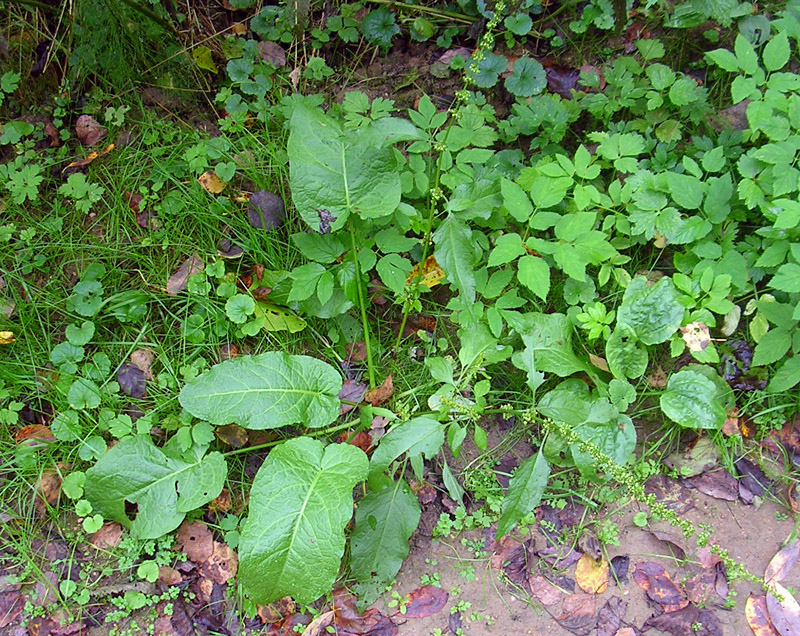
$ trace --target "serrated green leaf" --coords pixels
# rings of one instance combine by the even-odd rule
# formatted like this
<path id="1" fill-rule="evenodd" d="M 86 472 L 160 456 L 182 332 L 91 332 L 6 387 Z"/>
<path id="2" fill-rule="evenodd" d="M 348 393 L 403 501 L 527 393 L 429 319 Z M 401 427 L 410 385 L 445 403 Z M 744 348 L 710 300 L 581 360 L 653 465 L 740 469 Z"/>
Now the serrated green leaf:
<path id="1" fill-rule="evenodd" d="M 783 358 L 791 346 L 792 342 L 791 335 L 785 329 L 779 328 L 773 328 L 765 333 L 758 341 L 753 353 L 752 366 L 763 366 L 772 364 Z"/>
<path id="2" fill-rule="evenodd" d="M 242 324 L 246 322 L 249 316 L 253 314 L 255 310 L 255 301 L 251 296 L 243 294 L 236 294 L 227 300 L 225 310 L 229 319 L 236 324 Z"/>
<path id="3" fill-rule="evenodd" d="M 400 33 L 400 29 L 396 22 L 395 14 L 382 7 L 371 11 L 363 18 L 361 25 L 361 29 L 365 39 L 369 42 L 383 47 L 388 48 L 393 37 Z"/>
<path id="4" fill-rule="evenodd" d="M 405 453 L 409 457 L 418 456 L 422 454 L 429 459 L 438 453 L 444 441 L 444 428 L 441 423 L 429 417 L 417 417 L 394 427 L 381 439 L 370 460 L 370 475 L 376 475 L 387 469 L 391 463 Z"/>
<path id="5" fill-rule="evenodd" d="M 800 265 L 793 263 L 786 263 L 780 267 L 772 278 L 770 279 L 769 286 L 775 289 L 789 293 L 795 293 L 800 292 Z"/>
<path id="6" fill-rule="evenodd" d="M 631 326 L 640 342 L 646 345 L 658 344 L 668 339 L 681 326 L 685 308 L 680 304 L 678 293 L 669 277 L 664 277 L 654 284 L 648 284 L 646 277 L 638 276 L 633 279 L 627 288 L 617 314 L 617 323 Z"/>
<path id="7" fill-rule="evenodd" d="M 670 376 L 665 392 L 660 397 L 660 406 L 663 412 L 671 419 L 680 425 L 687 428 L 720 430 L 726 419 L 726 411 L 718 398 L 716 384 L 696 370 L 683 369 Z"/>
<path id="8" fill-rule="evenodd" d="M 648 351 L 638 344 L 638 339 L 634 330 L 631 326 L 623 323 L 617 325 L 606 343 L 606 359 L 613 375 L 617 378 L 625 378 L 636 379 L 642 376 L 646 371 L 648 362 Z"/>
<path id="9" fill-rule="evenodd" d="M 242 530 L 239 546 L 240 581 L 254 603 L 266 604 L 284 596 L 292 596 L 298 603 L 309 604 L 331 589 L 338 575 L 345 544 L 344 528 L 353 514 L 352 488 L 367 475 L 368 459 L 362 450 L 350 444 L 333 444 L 325 448 L 321 442 L 300 436 L 277 446 L 269 454 L 256 475 L 250 493 L 249 514 Z"/>
<path id="10" fill-rule="evenodd" d="M 722 69 L 729 72 L 739 72 L 739 65 L 736 57 L 730 50 L 721 48 L 706 53 L 706 57 Z"/>
<path id="11" fill-rule="evenodd" d="M 74 409 L 79 410 L 92 409 L 96 408 L 100 405 L 101 401 L 100 389 L 93 381 L 81 378 L 73 382 L 68 391 L 67 398 L 69 405 Z"/>
<path id="12" fill-rule="evenodd" d="M 773 393 L 778 393 L 787 391 L 797 385 L 800 380 L 800 355 L 794 355 L 783 363 L 777 370 L 770 380 L 767 389 Z"/>
<path id="13" fill-rule="evenodd" d="M 116 521 L 131 530 L 132 534 L 138 539 L 155 539 L 177 528 L 183 520 L 186 513 L 204 505 L 218 496 L 224 485 L 227 469 L 224 457 L 216 451 L 205 456 L 198 454 L 183 457 L 173 450 L 157 448 L 147 436 L 130 436 L 123 439 L 101 457 L 95 465 L 86 472 L 85 495 L 95 511 L 107 519 Z M 126 512 L 126 501 L 139 505 L 136 517 L 132 522 Z"/>
<path id="14" fill-rule="evenodd" d="M 752 45 L 742 34 L 738 34 L 734 44 L 734 51 L 736 55 L 738 65 L 741 70 L 748 75 L 753 75 L 756 71 L 758 67 L 758 57 Z"/>
<path id="15" fill-rule="evenodd" d="M 274 351 L 252 356 L 245 356 L 223 362 L 206 371 L 185 385 L 179 396 L 180 404 L 192 415 L 216 425 L 235 423 L 246 428 L 259 429 L 276 428 L 292 424 L 302 424 L 314 428 L 328 425 L 338 416 L 340 405 L 338 394 L 342 386 L 342 379 L 336 369 L 322 361 L 308 356 L 294 355 Z"/>
<path id="16" fill-rule="evenodd" d="M 95 331 L 95 326 L 93 322 L 89 321 L 84 321 L 80 327 L 73 325 L 69 325 L 66 327 L 65 334 L 68 340 L 72 345 L 81 346 L 88 344 L 94 335 Z"/>
<path id="17" fill-rule="evenodd" d="M 502 514 L 497 524 L 497 539 L 501 538 L 510 532 L 521 519 L 539 505 L 550 475 L 550 467 L 540 448 L 537 454 L 524 460 L 518 467 L 509 481 L 508 492 L 502 503 Z"/>
<path id="18" fill-rule="evenodd" d="M 508 263 L 525 253 L 521 238 L 518 233 L 510 233 L 499 236 L 491 253 L 490 253 L 487 265 L 490 267 L 494 267 Z"/>
<path id="19" fill-rule="evenodd" d="M 530 217 L 533 211 L 533 206 L 526 192 L 516 183 L 502 177 L 500 184 L 504 207 L 513 218 L 520 223 L 526 223 Z"/>
<path id="20" fill-rule="evenodd" d="M 441 266 L 450 282 L 460 293 L 466 305 L 470 305 L 475 302 L 476 284 L 474 267 L 477 261 L 476 246 L 472 238 L 472 230 L 450 212 L 433 235 L 435 245 L 434 254 L 437 262 Z"/>
<path id="21" fill-rule="evenodd" d="M 785 66 L 789 60 L 790 54 L 790 45 L 787 33 L 784 31 L 778 31 L 770 40 L 764 48 L 762 56 L 765 69 L 770 72 L 779 70 Z"/>
<path id="22" fill-rule="evenodd" d="M 522 337 L 525 348 L 524 356 L 532 356 L 535 370 L 541 372 L 551 372 L 561 377 L 565 377 L 580 371 L 586 371 L 586 364 L 575 355 L 572 348 L 571 339 L 572 328 L 567 317 L 563 314 L 557 313 L 550 314 L 536 313 L 529 313 L 522 315 L 507 312 L 506 318 L 510 326 L 519 332 Z"/>
<path id="23" fill-rule="evenodd" d="M 350 566 L 352 575 L 361 583 L 374 583 L 370 588 L 377 591 L 393 581 L 409 552 L 409 539 L 418 526 L 421 514 L 421 509 L 416 497 L 402 478 L 395 482 L 386 477 L 383 483 L 372 490 L 359 502 L 355 519 L 355 528 L 351 537 L 350 550 L 351 557 Z M 365 602 L 372 602 L 368 597 Z"/>
<path id="24" fill-rule="evenodd" d="M 539 297 L 542 301 L 546 301 L 550 288 L 550 269 L 543 258 L 530 255 L 526 255 L 519 259 L 518 264 L 517 276 L 519 281 Z"/>

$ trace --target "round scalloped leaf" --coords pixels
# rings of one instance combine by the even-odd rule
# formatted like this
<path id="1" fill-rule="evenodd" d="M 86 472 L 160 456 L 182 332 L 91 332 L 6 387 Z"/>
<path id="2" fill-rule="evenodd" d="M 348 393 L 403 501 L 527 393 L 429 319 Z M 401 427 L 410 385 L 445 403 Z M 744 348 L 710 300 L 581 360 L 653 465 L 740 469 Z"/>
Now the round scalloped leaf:
<path id="1" fill-rule="evenodd" d="M 518 59 L 514 63 L 512 73 L 506 78 L 505 83 L 506 88 L 509 92 L 518 97 L 529 97 L 540 94 L 547 85 L 546 73 L 542 65 L 538 61 L 528 57 L 523 57 Z"/>
<path id="2" fill-rule="evenodd" d="M 190 381 L 182 390 L 179 396 L 180 403 L 192 415 L 216 425 L 235 423 L 249 429 L 270 429 L 295 424 L 302 424 L 314 428 L 325 426 L 334 421 L 339 413 L 340 404 L 338 394 L 342 386 L 342 379 L 336 369 L 322 361 L 308 356 L 290 355 L 283 352 L 268 352 L 260 355 L 242 357 L 222 362 Z"/>

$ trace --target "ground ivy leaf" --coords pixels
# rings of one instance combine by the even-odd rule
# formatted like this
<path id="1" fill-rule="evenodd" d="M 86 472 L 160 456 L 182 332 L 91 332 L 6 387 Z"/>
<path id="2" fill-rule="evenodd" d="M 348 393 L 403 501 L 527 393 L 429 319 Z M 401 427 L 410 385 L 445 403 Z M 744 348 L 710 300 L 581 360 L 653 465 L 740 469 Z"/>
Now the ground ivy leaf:
<path id="1" fill-rule="evenodd" d="M 726 418 L 726 410 L 717 397 L 717 388 L 713 381 L 696 371 L 687 369 L 683 369 L 670 377 L 665 391 L 660 398 L 660 405 L 663 412 L 671 419 L 682 426 L 695 429 L 711 429 L 718 430 L 724 425 Z"/>
<path id="2" fill-rule="evenodd" d="M 510 532 L 521 518 L 533 510 L 540 502 L 550 474 L 550 467 L 541 450 L 535 456 L 530 457 L 522 462 L 509 481 L 508 492 L 503 501 L 502 514 L 497 524 L 497 539 L 501 538 Z"/>
<path id="3" fill-rule="evenodd" d="M 283 352 L 268 352 L 260 355 L 240 357 L 220 363 L 189 382 L 178 395 L 181 405 L 194 416 L 217 425 L 236 423 L 246 428 L 257 429 L 275 428 L 298 423 L 315 428 L 328 425 L 338 416 L 340 405 L 338 394 L 342 387 L 342 378 L 333 367 L 322 361 L 308 356 L 290 355 Z"/>
<path id="4" fill-rule="evenodd" d="M 477 258 L 476 247 L 472 237 L 472 230 L 450 212 L 434 234 L 435 249 L 434 254 L 436 260 L 445 272 L 452 285 L 458 290 L 463 297 L 464 304 L 471 305 L 475 300 L 476 281 L 474 268 Z"/>
<path id="5" fill-rule="evenodd" d="M 550 269 L 546 262 L 542 258 L 530 255 L 526 255 L 519 259 L 517 275 L 519 281 L 539 297 L 542 301 L 546 301 L 547 296 L 550 288 Z"/>
<path id="6" fill-rule="evenodd" d="M 547 85 L 547 79 L 545 71 L 541 63 L 536 60 L 527 57 L 523 57 L 516 60 L 513 66 L 512 73 L 506 78 L 505 83 L 506 88 L 509 92 L 518 97 L 529 97 L 541 93 Z"/>
<path id="7" fill-rule="evenodd" d="M 332 588 L 338 574 L 345 543 L 344 528 L 352 516 L 352 489 L 367 473 L 368 461 L 364 452 L 350 444 L 334 444 L 325 448 L 321 442 L 301 436 L 277 446 L 271 451 L 255 478 L 250 494 L 249 517 L 243 528 L 239 546 L 240 580 L 254 602 L 264 605 L 287 595 L 304 604 L 312 602 Z"/>
<path id="8" fill-rule="evenodd" d="M 186 513 L 207 503 L 220 495 L 227 473 L 224 457 L 216 451 L 205 456 L 181 455 L 172 448 L 158 449 L 147 436 L 134 436 L 125 438 L 100 457 L 97 463 L 86 472 L 85 497 L 105 519 L 116 521 L 129 529 L 138 539 L 155 539 L 177 528 L 183 520 Z M 126 513 L 126 501 L 138 504 L 138 513 L 132 522 Z"/>
<path id="9" fill-rule="evenodd" d="M 65 333 L 67 339 L 71 344 L 79 347 L 88 344 L 94 335 L 95 331 L 95 326 L 93 322 L 89 321 L 84 321 L 80 327 L 73 325 L 67 325 Z"/>
<path id="10" fill-rule="evenodd" d="M 97 408 L 100 404 L 101 400 L 100 390 L 96 384 L 90 380 L 82 379 L 77 379 L 70 387 L 67 397 L 68 403 L 73 409 L 80 410 Z"/>
<path id="11" fill-rule="evenodd" d="M 421 509 L 416 497 L 402 478 L 395 483 L 386 477 L 381 485 L 369 492 L 359 504 L 356 512 L 355 529 L 351 538 L 351 572 L 360 583 L 372 582 L 368 589 L 374 589 L 376 593 L 387 584 L 392 582 L 409 552 L 409 539 L 417 527 L 421 514 Z M 369 603 L 376 599 L 363 599 Z"/>

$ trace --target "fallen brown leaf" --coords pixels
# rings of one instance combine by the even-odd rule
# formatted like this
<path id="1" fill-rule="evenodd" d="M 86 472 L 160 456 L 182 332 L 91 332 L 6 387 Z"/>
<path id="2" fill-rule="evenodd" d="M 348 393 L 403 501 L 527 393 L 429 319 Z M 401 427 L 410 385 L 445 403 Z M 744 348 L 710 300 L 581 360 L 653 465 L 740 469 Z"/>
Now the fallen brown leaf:
<path id="1" fill-rule="evenodd" d="M 405 596 L 406 606 L 406 610 L 403 616 L 407 618 L 424 618 L 437 613 L 443 609 L 449 598 L 448 592 L 441 588 L 431 585 L 424 585 L 413 590 Z"/>
<path id="2" fill-rule="evenodd" d="M 352 362 L 356 362 L 358 363 L 366 361 L 367 358 L 366 345 L 364 340 L 352 343 L 348 343 L 345 347 L 346 357 Z"/>
<path id="3" fill-rule="evenodd" d="M 406 285 L 411 285 L 416 279 L 418 284 L 430 289 L 439 284 L 444 279 L 445 273 L 433 255 L 427 257 L 423 264 L 418 263 L 413 267 L 406 280 Z"/>
<path id="4" fill-rule="evenodd" d="M 747 621 L 755 636 L 780 636 L 770 618 L 767 607 L 766 596 L 762 595 L 755 595 L 751 593 L 748 597 L 745 606 L 745 614 Z"/>
<path id="5" fill-rule="evenodd" d="M 151 381 L 153 380 L 153 376 L 151 366 L 155 359 L 155 355 L 153 351 L 146 349 L 138 349 L 131 353 L 130 358 L 131 363 L 142 371 L 146 380 Z"/>
<path id="6" fill-rule="evenodd" d="M 244 447 L 248 441 L 248 431 L 237 424 L 228 424 L 222 426 L 216 427 L 215 434 L 222 442 L 236 449 Z"/>
<path id="7" fill-rule="evenodd" d="M 708 325 L 701 322 L 693 322 L 680 329 L 684 341 L 691 352 L 702 352 L 707 348 L 711 341 Z"/>
<path id="8" fill-rule="evenodd" d="M 100 124 L 96 119 L 89 115 L 82 115 L 76 120 L 75 131 L 77 137 L 81 143 L 88 146 L 92 146 L 105 137 L 108 133 L 107 129 Z"/>
<path id="9" fill-rule="evenodd" d="M 557 604 L 563 596 L 563 592 L 552 584 L 544 577 L 540 575 L 536 575 L 528 577 L 528 582 L 531 589 L 532 596 L 538 600 L 542 605 L 547 607 Z"/>
<path id="10" fill-rule="evenodd" d="M 66 177 L 67 176 L 90 164 L 94 161 L 108 154 L 116 148 L 115 144 L 109 144 L 101 151 L 91 151 L 85 158 L 72 161 L 62 169 L 62 176 Z"/>
<path id="11" fill-rule="evenodd" d="M 55 441 L 55 437 L 49 427 L 37 424 L 33 424 L 22 427 L 15 435 L 15 441 L 19 444 L 23 444 L 27 446 L 37 446 Z"/>
<path id="12" fill-rule="evenodd" d="M 179 528 L 176 534 L 176 541 L 188 558 L 195 563 L 203 562 L 210 558 L 214 552 L 215 548 L 212 534 L 206 524 L 200 521 L 196 521 L 190 522 L 186 521 Z"/>
<path id="13" fill-rule="evenodd" d="M 769 616 L 776 631 L 782 636 L 797 636 L 800 632 L 800 605 L 788 590 L 778 582 L 776 580 L 769 586 L 776 594 L 768 593 L 766 600 Z"/>
<path id="14" fill-rule="evenodd" d="M 605 604 L 598 613 L 596 636 L 614 636 L 618 633 L 621 622 L 624 617 L 628 604 L 619 597 L 613 597 L 607 600 Z"/>
<path id="15" fill-rule="evenodd" d="M 780 582 L 785 579 L 789 572 L 796 564 L 800 555 L 800 540 L 796 539 L 789 544 L 785 546 L 777 553 L 776 553 L 767 566 L 764 577 L 765 581 L 768 585 L 774 582 Z"/>
<path id="16" fill-rule="evenodd" d="M 291 597 L 286 596 L 267 605 L 257 605 L 257 614 L 264 624 L 278 623 L 284 620 L 289 616 L 295 613 L 296 609 L 296 605 Z"/>
<path id="17" fill-rule="evenodd" d="M 595 597 L 593 595 L 581 594 L 573 594 L 565 598 L 562 607 L 561 613 L 554 617 L 560 626 L 578 636 L 588 636 L 594 629 L 597 622 Z"/>
<path id="18" fill-rule="evenodd" d="M 323 631 L 327 631 L 327 628 L 333 623 L 335 616 L 334 610 L 329 610 L 322 613 L 310 623 L 308 625 L 302 633 L 302 636 L 319 636 Z"/>
<path id="19" fill-rule="evenodd" d="M 714 613 L 707 609 L 699 609 L 693 605 L 689 605 L 681 609 L 670 613 L 664 613 L 658 616 L 652 616 L 642 625 L 642 630 L 656 629 L 677 636 L 723 636 L 723 632 L 718 619 Z"/>
<path id="20" fill-rule="evenodd" d="M 667 383 L 667 379 L 666 374 L 663 369 L 659 366 L 654 372 L 646 377 L 647 383 L 650 388 L 664 388 Z"/>
<path id="21" fill-rule="evenodd" d="M 343 415 L 355 409 L 356 405 L 364 400 L 367 387 L 363 384 L 351 379 L 345 379 L 338 396 L 342 403 L 340 407 L 340 415 Z"/>
<path id="22" fill-rule="evenodd" d="M 183 579 L 182 575 L 176 570 L 167 566 L 159 566 L 159 573 L 158 580 L 167 585 L 178 585 Z"/>
<path id="23" fill-rule="evenodd" d="M 394 388 L 393 385 L 392 375 L 388 374 L 381 386 L 367 390 L 364 396 L 364 400 L 376 407 L 381 406 L 387 402 L 392 397 Z"/>
<path id="24" fill-rule="evenodd" d="M 175 295 L 186 289 L 189 276 L 204 270 L 204 263 L 198 254 L 194 254 L 183 262 L 176 272 L 171 276 L 167 282 L 166 289 L 167 293 L 171 295 Z"/>
<path id="25" fill-rule="evenodd" d="M 258 53 L 260 58 L 277 69 L 286 65 L 286 57 L 284 49 L 278 44 L 269 40 L 259 41 L 257 47 Z"/>
<path id="26" fill-rule="evenodd" d="M 235 576 L 238 568 L 238 559 L 235 552 L 226 544 L 218 542 L 213 542 L 213 554 L 205 561 L 200 564 L 200 573 L 221 585 L 226 583 Z"/>
<path id="27" fill-rule="evenodd" d="M 92 534 L 89 541 L 98 549 L 110 549 L 116 547 L 120 542 L 122 538 L 123 530 L 122 526 L 116 522 L 105 522 L 98 531 Z"/>
<path id="28" fill-rule="evenodd" d="M 665 612 L 674 612 L 687 606 L 689 602 L 685 592 L 676 584 L 672 580 L 661 565 L 650 562 L 643 562 L 636 565 L 633 575 L 635 582 L 645 591 L 649 598 L 663 606 Z"/>

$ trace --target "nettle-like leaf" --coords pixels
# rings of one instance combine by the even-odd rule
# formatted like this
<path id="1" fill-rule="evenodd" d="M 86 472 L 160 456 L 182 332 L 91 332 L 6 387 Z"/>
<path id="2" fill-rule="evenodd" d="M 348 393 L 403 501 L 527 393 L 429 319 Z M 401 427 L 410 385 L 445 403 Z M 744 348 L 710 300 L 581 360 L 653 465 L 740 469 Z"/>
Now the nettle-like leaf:
<path id="1" fill-rule="evenodd" d="M 179 394 L 180 404 L 192 415 L 216 425 L 235 423 L 250 429 L 271 429 L 298 423 L 314 428 L 328 425 L 338 417 L 340 405 L 338 394 L 342 386 L 342 378 L 334 368 L 323 361 L 307 356 L 287 354 L 283 352 L 268 352 L 258 355 L 241 357 L 223 362 L 206 371 L 186 384 Z"/>
<path id="2" fill-rule="evenodd" d="M 356 513 L 355 528 L 351 538 L 351 572 L 360 583 L 369 585 L 366 589 L 370 591 L 363 600 L 368 603 L 373 602 L 385 585 L 392 582 L 409 552 L 409 539 L 418 526 L 421 514 L 421 509 L 417 499 L 403 478 L 395 482 L 384 476 L 359 503 Z"/>
<path id="3" fill-rule="evenodd" d="M 382 438 L 378 447 L 373 453 L 370 464 L 370 472 L 372 476 L 379 474 L 386 470 L 392 462 L 405 453 L 411 458 L 418 457 L 423 454 L 428 458 L 433 457 L 440 449 L 444 441 L 444 426 L 439 422 L 429 417 L 418 417 L 398 425 L 393 428 Z"/>
<path id="4" fill-rule="evenodd" d="M 664 342 L 680 327 L 683 319 L 684 309 L 680 303 L 678 291 L 669 277 L 664 277 L 654 284 L 649 284 L 645 277 L 639 276 L 633 279 L 626 289 L 622 302 L 617 311 L 617 325 L 630 325 L 640 342 L 646 345 L 652 345 Z"/>
<path id="5" fill-rule="evenodd" d="M 508 492 L 502 503 L 502 514 L 497 525 L 497 537 L 500 538 L 508 534 L 521 519 L 539 505 L 550 475 L 550 467 L 541 449 L 536 455 L 528 458 L 521 463 L 509 481 Z"/>
<path id="6" fill-rule="evenodd" d="M 423 138 L 418 130 L 408 121 L 387 116 L 358 129 L 346 129 L 319 109 L 300 103 L 295 107 L 292 115 L 287 149 L 290 161 L 290 185 L 294 205 L 308 225 L 319 232 L 322 215 L 333 217 L 334 221 L 326 221 L 332 231 L 341 228 L 352 212 L 365 219 L 374 219 L 392 214 L 400 203 L 401 191 L 400 175 L 393 152 L 389 146 L 393 143 Z"/>
<path id="7" fill-rule="evenodd" d="M 319 441 L 301 436 L 277 446 L 270 452 L 255 478 L 251 491 L 248 519 L 243 528 L 239 547 L 240 581 L 255 603 L 265 604 L 289 595 L 300 603 L 310 603 L 331 589 L 338 575 L 345 544 L 344 528 L 352 517 L 353 503 L 352 493 L 354 485 L 366 477 L 369 462 L 364 452 L 350 444 L 333 444 L 326 447 Z"/>
<path id="8" fill-rule="evenodd" d="M 96 512 L 131 529 L 133 536 L 142 539 L 155 539 L 177 528 L 187 513 L 204 505 L 218 496 L 222 490 L 227 472 L 227 467 L 222 453 L 214 452 L 204 456 L 202 448 L 194 448 L 184 453 L 180 453 L 176 443 L 169 443 L 162 449 L 155 446 L 149 436 L 126 437 L 103 455 L 94 466 L 86 472 L 85 496 Z M 139 505 L 136 516 L 132 521 L 126 513 L 126 502 Z"/>
<path id="9" fill-rule="evenodd" d="M 666 391 L 660 396 L 660 406 L 663 412 L 671 419 L 680 425 L 689 428 L 718 430 L 724 425 L 726 418 L 726 410 L 721 400 L 717 385 L 708 377 L 697 369 L 687 367 L 671 375 L 667 384 Z"/>

